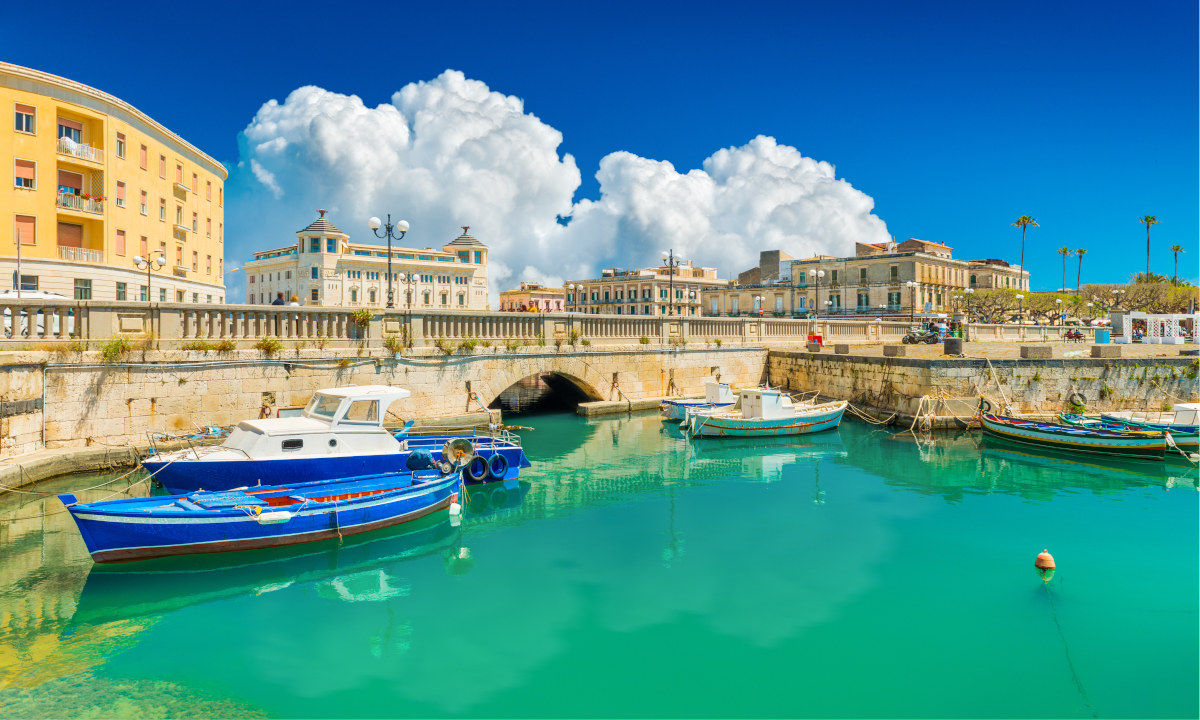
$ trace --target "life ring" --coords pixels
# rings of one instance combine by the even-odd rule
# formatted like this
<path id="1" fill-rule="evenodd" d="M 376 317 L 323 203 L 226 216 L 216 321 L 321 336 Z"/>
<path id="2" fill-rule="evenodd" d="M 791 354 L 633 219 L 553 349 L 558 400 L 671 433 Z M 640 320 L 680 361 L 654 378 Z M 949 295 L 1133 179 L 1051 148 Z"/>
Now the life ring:
<path id="1" fill-rule="evenodd" d="M 980 401 L 979 406 L 980 411 L 984 413 L 990 413 L 992 409 L 992 404 L 985 398 L 981 397 Z"/>
<path id="2" fill-rule="evenodd" d="M 1076 391 L 1070 394 L 1067 399 L 1069 404 L 1077 406 L 1086 406 L 1086 397 L 1081 393 Z"/>
<path id="3" fill-rule="evenodd" d="M 490 469 L 490 464 L 485 458 L 477 455 L 469 461 L 463 470 L 464 475 L 467 480 L 473 482 L 484 482 L 488 476 Z"/>
<path id="4" fill-rule="evenodd" d="M 509 461 L 499 452 L 495 452 L 488 461 L 488 466 L 491 477 L 499 481 L 504 478 L 509 468 Z"/>

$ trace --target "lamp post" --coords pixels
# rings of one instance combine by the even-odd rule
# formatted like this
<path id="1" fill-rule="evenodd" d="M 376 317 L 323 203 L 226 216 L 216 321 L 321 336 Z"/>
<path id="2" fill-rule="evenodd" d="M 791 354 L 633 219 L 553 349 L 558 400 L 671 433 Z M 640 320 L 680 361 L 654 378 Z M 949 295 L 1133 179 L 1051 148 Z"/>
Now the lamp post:
<path id="1" fill-rule="evenodd" d="M 755 308 L 757 314 L 761 317 L 763 310 L 763 305 L 762 305 L 764 298 L 760 295 L 754 296 Z"/>
<path id="2" fill-rule="evenodd" d="M 820 304 L 819 287 L 820 279 L 824 277 L 826 271 L 822 270 L 812 269 L 808 271 L 810 275 L 814 280 L 814 300 L 812 304 L 812 310 L 815 318 L 817 315 L 817 309 Z"/>
<path id="3" fill-rule="evenodd" d="M 669 294 L 668 315 L 674 315 L 674 304 L 675 300 L 673 290 L 673 279 L 675 271 L 679 264 L 679 259 L 674 256 L 673 251 L 673 247 L 667 251 L 661 253 L 661 258 L 664 262 L 668 271 L 669 279 Z"/>
<path id="4" fill-rule="evenodd" d="M 161 270 L 167 263 L 164 253 L 160 250 L 156 250 L 149 253 L 145 259 L 139 255 L 133 258 L 133 262 L 139 270 L 145 269 L 147 276 L 147 301 L 148 305 L 152 302 L 151 283 L 151 268 L 156 265 Z M 157 257 L 149 257 L 154 253 L 158 253 Z M 20 280 L 18 277 L 18 284 Z"/>
<path id="5" fill-rule="evenodd" d="M 695 290 L 688 291 L 689 307 L 689 314 L 691 313 L 692 307 L 692 303 L 694 303 L 697 297 L 697 294 Z"/>
<path id="6" fill-rule="evenodd" d="M 569 292 L 570 298 L 570 307 L 573 312 L 576 309 L 578 301 L 577 288 L 578 286 L 574 283 L 569 283 L 566 287 Z"/>
<path id="7" fill-rule="evenodd" d="M 1086 305 L 1088 309 L 1087 314 L 1089 324 L 1094 318 L 1093 313 L 1092 307 L 1093 309 L 1093 303 L 1089 301 Z"/>
<path id="8" fill-rule="evenodd" d="M 1061 298 L 1055 298 L 1056 308 L 1056 312 L 1058 321 L 1060 326 L 1064 325 L 1063 324 L 1062 302 Z"/>
<path id="9" fill-rule="evenodd" d="M 910 290 L 910 326 L 915 323 L 915 305 L 916 301 L 915 297 L 915 293 L 918 283 L 912 280 L 910 280 L 905 283 Z"/>
<path id="10" fill-rule="evenodd" d="M 406 287 L 406 307 L 411 310 L 412 297 L 410 288 L 415 282 L 417 278 L 415 273 L 398 273 L 397 278 Z M 389 282 L 389 302 L 388 307 L 392 307 L 390 296 L 390 280 Z"/>
<path id="11" fill-rule="evenodd" d="M 371 217 L 368 223 L 374 234 L 381 239 L 386 237 L 388 250 L 387 263 L 388 295 L 386 308 L 394 308 L 392 261 L 392 240 L 402 240 L 409 228 L 409 223 L 403 219 L 393 224 L 389 213 L 384 225 L 384 233 L 380 235 L 381 220 L 377 217 Z"/>

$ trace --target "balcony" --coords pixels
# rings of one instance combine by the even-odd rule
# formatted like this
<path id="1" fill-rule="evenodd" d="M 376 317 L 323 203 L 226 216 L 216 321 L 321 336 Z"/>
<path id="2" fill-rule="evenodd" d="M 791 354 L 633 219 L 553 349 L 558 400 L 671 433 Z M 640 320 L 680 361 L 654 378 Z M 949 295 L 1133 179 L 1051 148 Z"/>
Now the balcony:
<path id="1" fill-rule="evenodd" d="M 173 275 L 182 278 L 186 278 L 187 276 L 188 267 L 181 265 L 177 265 L 172 268 Z"/>
<path id="2" fill-rule="evenodd" d="M 191 228 L 188 226 L 175 223 L 173 227 L 175 231 L 181 234 L 186 237 L 189 232 L 191 232 Z"/>
<path id="3" fill-rule="evenodd" d="M 104 151 L 82 143 L 78 143 L 68 138 L 64 137 L 58 139 L 57 148 L 58 153 L 91 162 L 101 164 L 104 162 Z"/>
<path id="4" fill-rule="evenodd" d="M 178 181 L 173 184 L 175 190 L 180 191 L 184 194 L 190 192 L 190 187 L 183 183 Z"/>
<path id="5" fill-rule="evenodd" d="M 103 263 L 103 253 L 99 251 L 79 247 L 67 246 L 58 246 L 58 259 L 76 262 L 80 262 Z"/>
<path id="6" fill-rule="evenodd" d="M 61 192 L 57 196 L 56 204 L 58 208 L 93 214 L 103 214 L 103 201 L 101 200 L 85 196 L 80 194 Z"/>

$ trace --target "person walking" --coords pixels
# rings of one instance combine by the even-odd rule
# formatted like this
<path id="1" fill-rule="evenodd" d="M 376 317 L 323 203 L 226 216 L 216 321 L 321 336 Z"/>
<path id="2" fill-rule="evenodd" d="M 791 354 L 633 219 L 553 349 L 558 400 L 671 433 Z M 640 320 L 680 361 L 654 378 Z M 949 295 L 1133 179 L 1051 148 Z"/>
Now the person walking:
<path id="1" fill-rule="evenodd" d="M 276 297 L 271 304 L 273 305 L 277 305 L 281 306 L 286 304 L 284 298 L 284 294 L 281 292 L 277 292 Z"/>

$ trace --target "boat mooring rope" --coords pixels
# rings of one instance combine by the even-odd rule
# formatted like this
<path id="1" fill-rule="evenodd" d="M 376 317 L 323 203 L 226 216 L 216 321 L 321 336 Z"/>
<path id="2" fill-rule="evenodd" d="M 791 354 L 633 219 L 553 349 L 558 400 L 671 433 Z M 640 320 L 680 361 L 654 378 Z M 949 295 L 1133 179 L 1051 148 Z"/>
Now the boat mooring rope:
<path id="1" fill-rule="evenodd" d="M 1043 584 L 1050 603 L 1053 620 L 1063 645 L 1065 658 L 1074 683 L 1083 701 L 1094 718 L 1100 717 L 1089 697 L 1076 669 L 1058 616 L 1053 594 L 1050 590 L 1048 584 Z"/>

